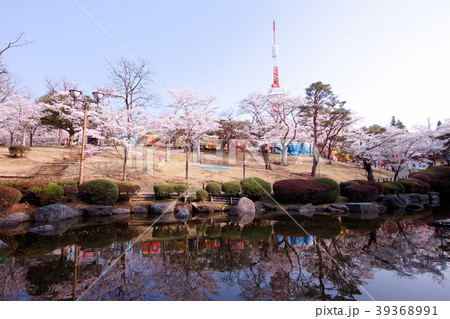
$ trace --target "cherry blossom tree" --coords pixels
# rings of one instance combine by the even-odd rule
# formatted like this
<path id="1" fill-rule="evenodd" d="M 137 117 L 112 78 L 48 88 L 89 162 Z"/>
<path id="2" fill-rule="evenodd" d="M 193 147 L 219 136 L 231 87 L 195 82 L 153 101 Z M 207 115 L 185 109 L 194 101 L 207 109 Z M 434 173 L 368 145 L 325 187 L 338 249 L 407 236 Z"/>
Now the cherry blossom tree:
<path id="1" fill-rule="evenodd" d="M 435 132 L 434 135 L 437 139 L 442 140 L 444 143 L 445 148 L 442 150 L 442 154 L 446 161 L 447 161 L 447 165 L 450 165 L 450 119 L 446 119 L 443 123 L 439 122 Z"/>
<path id="2" fill-rule="evenodd" d="M 170 90 L 171 95 L 174 97 L 174 102 L 167 107 L 174 110 L 171 115 L 160 116 L 153 121 L 153 127 L 163 136 L 167 138 L 176 145 L 182 147 L 186 155 L 186 172 L 185 177 L 188 184 L 189 179 L 189 163 L 190 153 L 194 146 L 194 142 L 202 139 L 206 137 L 207 133 L 218 129 L 219 125 L 213 119 L 213 110 L 209 105 L 216 99 L 213 97 L 208 97 L 204 99 L 199 99 L 196 93 L 190 90 Z"/>
<path id="3" fill-rule="evenodd" d="M 391 166 L 395 173 L 394 180 L 397 180 L 400 172 L 415 162 L 416 157 L 420 157 L 426 160 L 428 156 L 440 151 L 444 148 L 444 143 L 434 137 L 434 133 L 427 128 L 421 127 L 416 127 L 412 132 L 392 126 L 387 128 L 383 133 L 374 133 L 370 131 L 361 129 L 353 132 L 353 142 L 350 148 L 352 153 L 357 159 L 362 160 L 364 169 L 367 171 L 367 177 L 369 181 L 374 181 L 372 165 L 375 161 L 380 161 Z"/>
<path id="4" fill-rule="evenodd" d="M 35 103 L 18 94 L 10 95 L 7 100 L 2 103 L 2 113 L 0 121 L 0 126 L 2 126 L 4 130 L 8 132 L 10 136 L 10 145 L 12 145 L 14 140 L 14 135 L 17 134 L 21 135 L 22 140 L 20 144 L 25 145 L 27 135 L 30 139 L 30 147 L 33 143 L 33 137 L 37 129 L 41 126 L 40 121 L 42 114 L 43 107 L 42 103 Z"/>
<path id="5" fill-rule="evenodd" d="M 41 118 L 41 123 L 55 129 L 65 130 L 69 135 L 69 147 L 74 146 L 73 145 L 75 135 L 83 129 L 84 113 L 83 103 L 88 103 L 88 121 L 87 126 L 90 127 L 95 126 L 100 118 L 101 109 L 93 99 L 88 96 L 84 96 L 86 102 L 76 101 L 72 98 L 67 90 L 63 91 L 51 91 L 47 94 L 41 97 L 38 101 L 44 104 L 43 116 Z M 72 88 L 76 88 L 77 86 L 74 82 Z"/>
<path id="6" fill-rule="evenodd" d="M 266 144 L 280 142 L 281 154 L 281 165 L 288 165 L 287 158 L 287 153 L 290 145 L 295 141 L 306 137 L 306 132 L 302 130 L 299 124 L 299 117 L 301 110 L 300 106 L 304 103 L 301 98 L 290 97 L 284 94 L 276 95 L 268 95 L 261 93 L 252 93 L 246 98 L 240 101 L 239 106 L 242 113 L 250 116 L 249 133 L 250 137 L 255 139 L 261 144 Z"/>

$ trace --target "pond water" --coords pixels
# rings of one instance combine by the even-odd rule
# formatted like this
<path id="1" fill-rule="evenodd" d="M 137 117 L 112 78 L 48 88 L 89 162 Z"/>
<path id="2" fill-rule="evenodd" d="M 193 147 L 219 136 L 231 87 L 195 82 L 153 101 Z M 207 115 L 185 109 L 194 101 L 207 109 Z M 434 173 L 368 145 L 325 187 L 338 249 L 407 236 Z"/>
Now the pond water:
<path id="1" fill-rule="evenodd" d="M 295 217 L 295 223 L 287 215 L 258 220 L 241 227 L 226 220 L 191 221 L 186 224 L 162 224 L 149 228 L 153 221 L 146 216 L 133 215 L 125 219 L 85 219 L 73 220 L 60 225 L 60 234 L 42 236 L 18 231 L 0 232 L 0 239 L 9 245 L 9 249 L 0 252 L 0 300 L 319 300 L 450 300 L 449 266 L 450 230 L 436 228 L 426 225 L 434 220 L 444 218 L 450 211 L 448 207 L 416 213 L 411 212 L 393 216 L 364 215 Z"/>

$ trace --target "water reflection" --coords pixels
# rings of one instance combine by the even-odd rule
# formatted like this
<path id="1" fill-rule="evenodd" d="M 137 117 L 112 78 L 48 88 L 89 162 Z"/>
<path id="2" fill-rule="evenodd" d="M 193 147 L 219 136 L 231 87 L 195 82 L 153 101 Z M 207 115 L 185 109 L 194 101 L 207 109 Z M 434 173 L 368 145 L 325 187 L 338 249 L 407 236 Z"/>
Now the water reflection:
<path id="1" fill-rule="evenodd" d="M 349 215 L 338 217 L 317 214 L 311 217 L 298 216 L 295 223 L 284 216 L 269 220 L 257 220 L 243 226 L 228 220 L 216 221 L 197 221 L 186 224 L 160 224 L 144 233 L 148 226 L 140 219 L 121 221 L 113 220 L 106 224 L 90 221 L 73 225 L 63 234 L 44 236 L 29 233 L 0 236 L 9 246 L 0 256 L 0 300 L 140 300 L 370 300 L 368 293 L 377 300 L 400 299 L 412 300 L 437 299 L 449 300 L 450 294 L 446 288 L 450 272 L 448 267 L 450 244 L 450 231 L 427 226 L 428 222 L 441 217 L 448 210 L 442 209 L 437 211 L 385 217 Z M 111 267 L 100 280 L 96 280 L 107 268 Z M 389 294 L 383 289 L 389 285 Z"/>

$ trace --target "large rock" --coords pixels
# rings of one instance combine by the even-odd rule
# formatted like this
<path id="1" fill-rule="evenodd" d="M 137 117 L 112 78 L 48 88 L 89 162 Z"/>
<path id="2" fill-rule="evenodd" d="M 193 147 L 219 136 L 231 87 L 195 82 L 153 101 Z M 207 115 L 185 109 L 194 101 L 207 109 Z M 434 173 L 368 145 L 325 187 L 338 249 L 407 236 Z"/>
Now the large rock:
<path id="1" fill-rule="evenodd" d="M 236 206 L 232 207 L 229 213 L 229 216 L 235 217 L 237 223 L 246 224 L 252 221 L 255 217 L 255 206 L 254 202 L 246 197 L 241 197 Z"/>
<path id="2" fill-rule="evenodd" d="M 113 215 L 125 215 L 130 213 L 130 210 L 129 209 L 119 208 L 114 208 L 116 209 L 112 209 L 112 211 L 111 211 Z"/>
<path id="3" fill-rule="evenodd" d="M 32 217 L 35 221 L 49 222 L 53 222 L 73 218 L 79 216 L 81 216 L 81 212 L 68 206 L 60 204 L 53 204 L 44 206 L 37 209 L 33 212 Z"/>
<path id="4" fill-rule="evenodd" d="M 431 202 L 432 203 L 430 203 L 432 207 L 436 207 L 440 205 L 440 194 L 437 192 L 430 192 L 429 194 Z"/>
<path id="5" fill-rule="evenodd" d="M 83 209 L 84 213 L 84 215 L 91 217 L 97 217 L 110 216 L 112 215 L 113 207 L 109 205 L 93 205 L 87 207 Z"/>
<path id="6" fill-rule="evenodd" d="M 380 195 L 375 201 L 379 203 L 386 207 L 387 209 L 392 210 L 405 209 L 407 205 L 407 200 L 404 199 L 406 198 L 399 197 L 392 195 Z"/>
<path id="7" fill-rule="evenodd" d="M 199 205 L 193 204 L 192 206 L 193 208 L 192 213 L 193 211 L 193 215 L 197 215 L 206 216 L 210 215 L 214 213 L 214 206 L 206 205 Z"/>
<path id="8" fill-rule="evenodd" d="M 179 222 L 185 223 L 185 222 L 189 220 L 190 216 L 190 212 L 186 209 L 182 209 L 178 211 L 175 216 Z"/>
<path id="9" fill-rule="evenodd" d="M 431 223 L 428 223 L 428 225 L 429 225 L 440 228 L 450 229 L 450 219 L 443 219 L 441 220 L 437 220 Z"/>
<path id="10" fill-rule="evenodd" d="M 7 217 L 9 219 L 15 220 L 19 222 L 20 223 L 25 222 L 30 220 L 30 215 L 23 213 L 14 213 L 16 214 L 12 214 Z"/>
<path id="11" fill-rule="evenodd" d="M 174 211 L 175 205 L 175 201 L 171 202 L 165 203 L 158 203 L 150 204 L 148 208 L 148 213 L 151 214 L 156 214 L 173 213 Z"/>
<path id="12" fill-rule="evenodd" d="M 193 210 L 192 204 L 185 203 L 187 204 L 176 204 L 174 210 L 174 211 L 176 215 L 179 211 L 184 210 L 182 209 L 189 211 L 187 212 L 192 212 L 192 208 Z"/>
<path id="13" fill-rule="evenodd" d="M 301 206 L 298 210 L 298 212 L 302 215 L 308 216 L 312 216 L 317 210 L 315 206 L 313 204 L 309 203 L 308 204 Z"/>
<path id="14" fill-rule="evenodd" d="M 347 203 L 346 205 L 349 209 L 350 212 L 365 213 L 374 213 L 372 214 L 379 213 L 383 213 L 387 210 L 384 206 L 378 205 L 372 203 L 368 203 L 362 202 L 364 203 Z"/>
<path id="15" fill-rule="evenodd" d="M 7 228 L 16 227 L 19 223 L 19 221 L 7 218 L 0 218 L 0 228 Z"/>
<path id="16" fill-rule="evenodd" d="M 329 205 L 325 210 L 325 211 L 336 214 L 340 214 L 349 212 L 349 208 L 347 206 L 343 205 Z"/>
<path id="17" fill-rule="evenodd" d="M 144 214 L 148 213 L 148 209 L 147 207 L 139 206 L 135 206 L 131 209 L 131 213 L 141 214 L 146 213 Z"/>
<path id="18" fill-rule="evenodd" d="M 52 235 L 55 230 L 53 226 L 51 225 L 41 225 L 43 226 L 38 226 L 31 229 L 27 232 L 34 233 L 44 235 Z"/>

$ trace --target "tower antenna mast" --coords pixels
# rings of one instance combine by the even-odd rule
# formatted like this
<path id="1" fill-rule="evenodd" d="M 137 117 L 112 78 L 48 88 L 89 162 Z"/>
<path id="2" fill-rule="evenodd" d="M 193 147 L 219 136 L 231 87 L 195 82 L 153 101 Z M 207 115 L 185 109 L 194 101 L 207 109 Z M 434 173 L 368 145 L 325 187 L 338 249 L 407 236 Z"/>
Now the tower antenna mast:
<path id="1" fill-rule="evenodd" d="M 272 50 L 272 56 L 274 61 L 273 74 L 273 83 L 271 87 L 274 88 L 280 88 L 279 82 L 278 67 L 278 47 L 276 43 L 275 30 L 275 20 L 273 20 L 273 30 L 274 44 Z"/>

